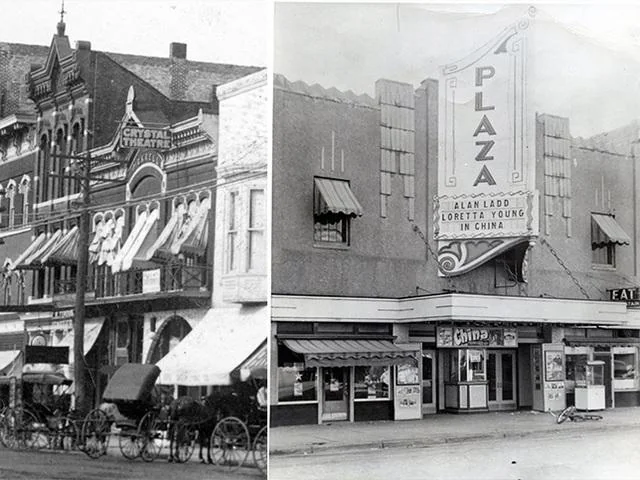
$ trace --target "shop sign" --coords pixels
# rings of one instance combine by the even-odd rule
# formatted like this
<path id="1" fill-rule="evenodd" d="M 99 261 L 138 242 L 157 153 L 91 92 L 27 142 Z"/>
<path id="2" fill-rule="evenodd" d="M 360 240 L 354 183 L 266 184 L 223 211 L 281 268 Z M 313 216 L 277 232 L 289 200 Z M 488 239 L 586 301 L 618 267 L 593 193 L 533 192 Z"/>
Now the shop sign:
<path id="1" fill-rule="evenodd" d="M 451 347 L 455 348 L 462 347 L 475 347 L 479 346 L 494 347 L 502 347 L 513 348 L 517 347 L 518 342 L 517 335 L 517 330 L 513 328 L 498 328 L 488 327 L 484 328 L 474 327 L 438 327 L 437 332 L 437 347 Z"/>
<path id="2" fill-rule="evenodd" d="M 149 293 L 158 292 L 161 290 L 160 285 L 160 269 L 155 269 L 153 270 L 147 270 L 143 271 L 143 293 Z"/>
<path id="3" fill-rule="evenodd" d="M 172 148 L 172 141 L 171 132 L 167 129 L 163 129 L 140 127 L 126 127 L 122 129 L 120 137 L 120 148 L 139 148 L 161 150 L 167 150 Z"/>
<path id="4" fill-rule="evenodd" d="M 610 294 L 610 301 L 625 301 L 630 306 L 640 306 L 640 292 L 638 288 L 621 288 L 619 289 L 612 289 L 608 290 Z"/>
<path id="5" fill-rule="evenodd" d="M 434 236 L 438 241 L 439 275 L 444 276 L 457 275 L 473 269 L 516 243 L 538 235 L 538 194 L 535 188 L 534 121 L 527 104 L 527 33 L 530 19 L 526 18 L 506 29 L 483 47 L 462 60 L 442 66 L 440 79 L 438 189 L 434 205 Z M 491 242 L 478 241 L 485 239 L 496 240 Z"/>

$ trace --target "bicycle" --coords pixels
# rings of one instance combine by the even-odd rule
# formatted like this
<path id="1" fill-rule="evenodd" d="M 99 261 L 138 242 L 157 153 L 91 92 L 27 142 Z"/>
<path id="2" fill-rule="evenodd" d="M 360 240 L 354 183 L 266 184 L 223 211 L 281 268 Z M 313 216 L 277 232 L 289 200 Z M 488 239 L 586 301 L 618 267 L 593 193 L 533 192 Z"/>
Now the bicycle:
<path id="1" fill-rule="evenodd" d="M 601 415 L 585 413 L 578 413 L 575 406 L 567 406 L 556 418 L 556 423 L 561 424 L 568 419 L 574 422 L 580 422 L 589 420 L 593 420 L 595 421 L 600 420 L 603 418 Z"/>

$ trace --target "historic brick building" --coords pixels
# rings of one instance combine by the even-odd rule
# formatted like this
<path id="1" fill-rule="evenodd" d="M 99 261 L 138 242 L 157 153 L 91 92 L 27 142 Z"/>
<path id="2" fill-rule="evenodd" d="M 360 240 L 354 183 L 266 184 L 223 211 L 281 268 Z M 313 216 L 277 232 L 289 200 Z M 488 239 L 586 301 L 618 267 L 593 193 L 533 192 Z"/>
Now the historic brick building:
<path id="1" fill-rule="evenodd" d="M 224 115 L 218 90 L 233 91 L 233 87 L 222 87 L 244 81 L 253 91 L 257 76 L 265 77 L 263 68 L 190 61 L 186 45 L 172 42 L 168 58 L 154 58 L 94 51 L 88 41 L 80 41 L 72 48 L 61 21 L 49 48 L 10 45 L 0 71 L 11 73 L 11 102 L 15 102 L 15 91 L 23 92 L 16 113 L 1 120 L 0 144 L 7 145 L 0 169 L 0 184 L 8 190 L 3 199 L 5 227 L 4 304 L 18 307 L 28 343 L 73 347 L 73 310 L 79 241 L 78 209 L 81 205 L 80 163 L 90 155 L 91 221 L 89 243 L 89 284 L 86 299 L 85 348 L 88 364 L 88 381 L 97 400 L 116 367 L 126 362 L 159 362 L 194 328 L 201 332 L 217 327 L 218 312 L 214 312 L 214 248 L 219 157 L 223 155 L 220 125 L 238 123 L 236 111 Z M 196 370 L 204 364 L 194 364 L 179 377 L 166 377 L 165 383 L 194 389 L 194 394 L 215 383 Z M 264 134 L 263 113 L 252 124 L 245 113 L 243 126 Z M 266 232 L 260 240 L 254 235 L 253 251 L 265 256 Z M 264 215 L 264 202 L 240 215 Z M 246 342 L 253 353 L 264 342 L 265 332 L 260 339 Z M 253 292 L 250 302 L 266 302 L 266 292 Z M 247 109 L 266 110 L 265 102 L 247 102 Z M 265 263 L 251 271 L 259 278 L 266 276 Z M 265 151 L 251 152 L 266 166 Z M 22 73 L 23 89 L 13 87 Z M 22 51 L 35 52 L 27 63 Z M 68 367 L 60 367 L 65 375 L 72 376 Z M 260 319 L 266 325 L 266 312 Z M 235 154 L 244 150 L 237 145 Z"/>

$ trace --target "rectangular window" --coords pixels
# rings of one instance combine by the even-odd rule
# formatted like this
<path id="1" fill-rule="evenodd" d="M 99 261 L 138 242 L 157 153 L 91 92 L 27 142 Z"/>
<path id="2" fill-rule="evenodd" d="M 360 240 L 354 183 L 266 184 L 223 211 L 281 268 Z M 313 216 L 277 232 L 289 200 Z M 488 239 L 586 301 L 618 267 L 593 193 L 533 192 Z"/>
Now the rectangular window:
<path id="1" fill-rule="evenodd" d="M 320 243 L 349 245 L 350 243 L 349 235 L 350 229 L 350 217 L 343 215 L 336 215 L 334 216 L 316 216 L 314 226 L 314 243 Z"/>
<path id="2" fill-rule="evenodd" d="M 261 272 L 265 271 L 266 248 L 265 243 L 265 217 L 266 211 L 264 190 L 260 189 L 252 189 L 249 193 L 249 203 L 248 252 L 248 270 Z"/>
<path id="3" fill-rule="evenodd" d="M 592 264 L 598 266 L 615 267 L 615 244 L 610 240 L 597 223 L 592 218 L 591 223 L 591 234 L 592 256 Z"/>
<path id="4" fill-rule="evenodd" d="M 635 389 L 638 387 L 637 362 L 637 347 L 614 347 L 613 350 L 614 388 L 618 390 L 631 389 Z"/>
<path id="5" fill-rule="evenodd" d="M 278 383 L 278 402 L 312 402 L 317 401 L 317 367 L 305 368 L 304 360 L 304 356 L 292 351 L 280 342 L 278 345 L 278 367 L 277 371 Z"/>
<path id="6" fill-rule="evenodd" d="M 238 230 L 237 232 L 238 224 L 237 217 L 239 209 L 238 200 L 238 192 L 230 192 L 229 199 L 227 223 L 227 271 L 230 272 L 236 270 L 238 258 L 237 252 L 238 248 Z"/>
<path id="7" fill-rule="evenodd" d="M 390 399 L 390 366 L 355 366 L 355 399 Z"/>

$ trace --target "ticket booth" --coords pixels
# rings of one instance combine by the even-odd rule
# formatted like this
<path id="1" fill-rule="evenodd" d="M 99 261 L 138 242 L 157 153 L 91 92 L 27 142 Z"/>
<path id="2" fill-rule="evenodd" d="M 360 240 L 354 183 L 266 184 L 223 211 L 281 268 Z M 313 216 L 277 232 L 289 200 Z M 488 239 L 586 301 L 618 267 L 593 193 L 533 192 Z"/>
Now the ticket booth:
<path id="1" fill-rule="evenodd" d="M 575 407 L 579 410 L 601 410 L 605 409 L 604 361 L 588 361 L 586 364 L 581 366 L 580 371 L 576 373 L 575 400 Z"/>

